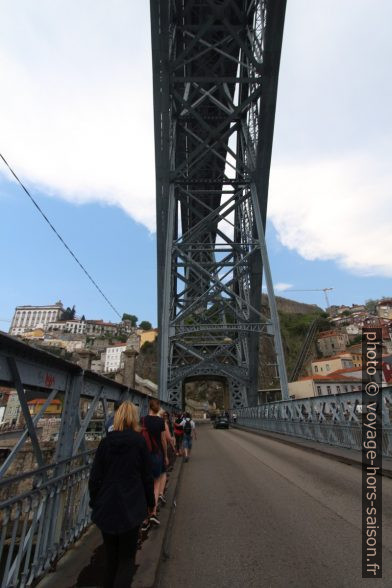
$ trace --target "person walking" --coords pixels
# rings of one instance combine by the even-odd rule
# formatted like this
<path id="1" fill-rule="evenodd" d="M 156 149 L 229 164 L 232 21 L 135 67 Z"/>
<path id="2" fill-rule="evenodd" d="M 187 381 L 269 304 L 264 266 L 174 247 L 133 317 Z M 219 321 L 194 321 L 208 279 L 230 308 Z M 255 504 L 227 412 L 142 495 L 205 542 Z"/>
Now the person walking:
<path id="1" fill-rule="evenodd" d="M 183 420 L 184 420 L 182 415 L 178 414 L 175 419 L 174 424 L 174 434 L 175 438 L 176 454 L 178 456 L 182 455 L 182 445 L 184 432 L 181 424 Z"/>
<path id="2" fill-rule="evenodd" d="M 121 402 L 114 402 L 113 408 L 113 412 L 108 418 L 105 423 L 105 433 L 107 434 L 113 431 L 114 429 L 114 416 L 116 412 L 121 404 Z"/>
<path id="3" fill-rule="evenodd" d="M 183 441 L 183 445 L 185 456 L 184 460 L 186 464 L 189 460 L 190 455 L 192 448 L 192 439 L 196 440 L 197 439 L 196 435 L 195 424 L 189 412 L 185 413 L 185 417 L 181 423 L 184 432 Z"/>
<path id="4" fill-rule="evenodd" d="M 150 512 L 154 510 L 155 504 L 151 458 L 145 441 L 140 432 L 137 407 L 130 402 L 123 402 L 114 414 L 113 429 L 100 443 L 95 454 L 89 480 L 90 504 L 92 511 L 92 520 L 98 527 L 102 534 L 105 548 L 106 564 L 103 582 L 104 588 L 124 588 L 130 586 L 135 567 L 134 559 L 136 552 L 140 525 Z"/>
<path id="5" fill-rule="evenodd" d="M 151 456 L 153 464 L 154 489 L 155 501 L 155 506 L 150 516 L 150 523 L 159 526 L 160 522 L 157 514 L 157 510 L 163 477 L 166 477 L 166 469 L 169 464 L 167 449 L 166 432 L 164 419 L 159 416 L 160 404 L 156 398 L 149 399 L 149 414 L 142 419 L 142 424 L 150 436 L 151 442 Z"/>
<path id="6" fill-rule="evenodd" d="M 170 464 L 170 450 L 174 451 L 173 450 L 174 444 L 174 440 L 170 433 L 170 428 L 168 423 L 168 419 L 166 411 L 162 409 L 158 412 L 159 417 L 163 419 L 165 428 L 165 436 L 167 448 L 167 452 L 168 460 L 167 466 L 163 467 L 161 476 L 160 477 L 160 482 L 159 486 L 158 499 L 162 505 L 166 505 L 165 491 L 167 480 L 167 468 Z"/>

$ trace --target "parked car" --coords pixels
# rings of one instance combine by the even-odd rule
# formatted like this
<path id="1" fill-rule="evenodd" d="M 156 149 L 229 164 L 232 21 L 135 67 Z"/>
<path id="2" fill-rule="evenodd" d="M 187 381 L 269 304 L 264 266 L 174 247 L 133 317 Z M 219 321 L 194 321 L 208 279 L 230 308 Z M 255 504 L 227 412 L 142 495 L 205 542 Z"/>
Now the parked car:
<path id="1" fill-rule="evenodd" d="M 229 427 L 229 419 L 225 416 L 219 416 L 218 418 L 217 416 L 214 422 L 214 428 L 219 429 L 228 429 Z"/>

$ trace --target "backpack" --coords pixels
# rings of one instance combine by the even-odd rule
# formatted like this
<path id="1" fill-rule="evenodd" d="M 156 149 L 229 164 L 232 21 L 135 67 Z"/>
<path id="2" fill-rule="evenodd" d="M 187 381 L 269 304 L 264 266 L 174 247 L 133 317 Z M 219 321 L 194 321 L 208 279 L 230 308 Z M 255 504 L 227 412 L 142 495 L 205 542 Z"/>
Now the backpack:
<path id="1" fill-rule="evenodd" d="M 192 432 L 192 428 L 191 421 L 190 419 L 186 419 L 186 421 L 184 427 L 184 431 L 185 435 L 186 435 L 190 436 Z"/>
<path id="2" fill-rule="evenodd" d="M 144 416 L 141 420 L 141 433 L 144 438 L 146 442 L 147 446 L 149 452 L 154 454 L 160 452 L 160 449 L 154 437 L 150 435 L 150 433 L 148 429 L 145 424 L 145 421 Z"/>
<path id="3" fill-rule="evenodd" d="M 174 424 L 174 434 L 178 436 L 182 436 L 184 432 L 184 430 L 182 426 L 180 426 L 182 419 L 181 418 L 177 418 Z"/>

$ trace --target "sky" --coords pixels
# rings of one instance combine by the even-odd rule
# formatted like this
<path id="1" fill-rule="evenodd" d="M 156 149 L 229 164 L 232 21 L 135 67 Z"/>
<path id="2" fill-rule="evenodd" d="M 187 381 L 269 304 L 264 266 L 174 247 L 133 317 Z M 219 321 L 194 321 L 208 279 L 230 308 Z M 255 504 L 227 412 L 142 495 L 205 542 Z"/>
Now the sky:
<path id="1" fill-rule="evenodd" d="M 119 312 L 129 312 L 156 325 L 156 295 L 155 184 L 149 3 L 136 0 L 18 0 L 0 0 L 0 150 Z M 288 0 L 280 74 L 268 209 L 267 238 L 276 293 L 325 307 L 323 292 L 288 292 L 333 287 L 329 301 L 334 304 L 362 303 L 367 299 L 392 295 L 392 241 L 391 154 L 392 132 L 390 71 L 392 4 L 389 0 L 373 0 Z M 7 330 L 16 305 L 53 303 L 60 299 L 88 317 L 115 321 L 117 316 L 89 282 L 0 162 L 0 329 Z"/>

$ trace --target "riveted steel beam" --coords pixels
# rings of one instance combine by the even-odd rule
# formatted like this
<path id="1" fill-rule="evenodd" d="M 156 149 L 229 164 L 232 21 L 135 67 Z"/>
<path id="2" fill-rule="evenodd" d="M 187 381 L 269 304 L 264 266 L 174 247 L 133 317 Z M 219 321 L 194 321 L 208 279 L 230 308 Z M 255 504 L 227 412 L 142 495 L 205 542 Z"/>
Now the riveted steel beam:
<path id="1" fill-rule="evenodd" d="M 277 370 L 280 377 L 283 398 L 287 392 L 283 352 L 264 234 L 277 86 L 285 10 L 285 0 L 154 0 L 151 4 L 154 90 L 157 214 L 159 347 L 160 351 L 160 394 L 162 399 L 181 405 L 184 379 L 205 375 L 226 376 L 233 406 L 253 404 L 257 401 L 260 332 L 274 337 Z M 261 308 L 261 291 L 263 272 L 267 285 L 270 313 L 266 317 Z"/>

